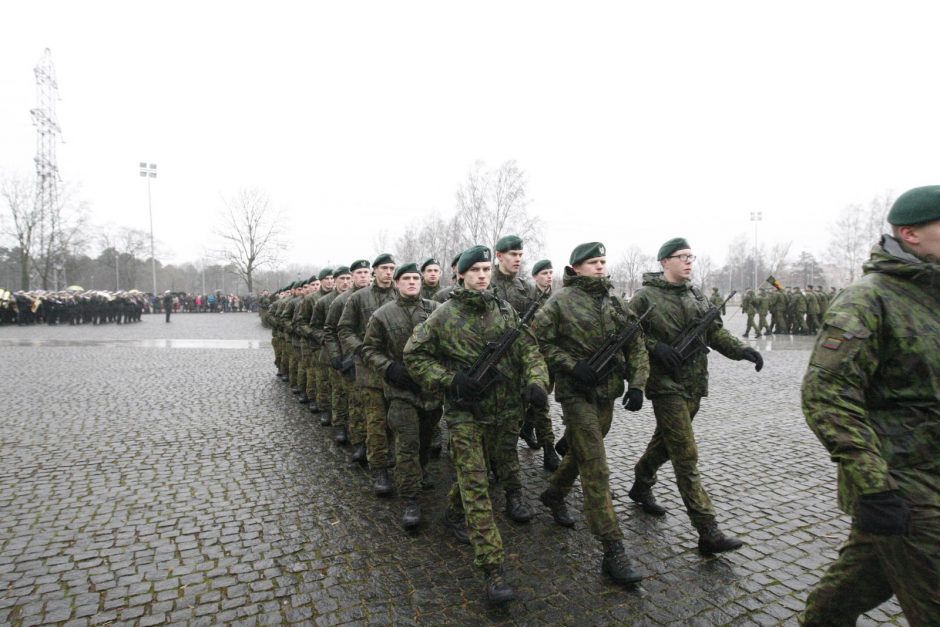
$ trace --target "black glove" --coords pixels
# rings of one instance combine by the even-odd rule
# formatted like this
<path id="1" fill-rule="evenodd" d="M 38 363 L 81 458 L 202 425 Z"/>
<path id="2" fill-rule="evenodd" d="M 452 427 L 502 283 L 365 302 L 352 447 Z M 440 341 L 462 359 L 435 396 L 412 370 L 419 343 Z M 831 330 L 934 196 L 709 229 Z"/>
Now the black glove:
<path id="1" fill-rule="evenodd" d="M 548 398 L 547 394 L 542 387 L 534 383 L 530 383 L 525 390 L 525 400 L 527 404 L 539 409 L 547 408 L 548 402 Z"/>
<path id="2" fill-rule="evenodd" d="M 569 449 L 569 445 L 566 438 L 566 434 L 565 434 L 556 442 L 554 447 L 556 452 L 559 456 L 564 457 L 567 453 Z"/>
<path id="3" fill-rule="evenodd" d="M 758 372 L 763 368 L 763 359 L 760 353 L 751 347 L 747 347 L 743 349 L 742 358 L 755 364 L 755 370 Z"/>
<path id="4" fill-rule="evenodd" d="M 398 388 L 416 391 L 420 389 L 408 373 L 404 365 L 400 362 L 392 362 L 385 371 L 385 377 L 387 381 Z"/>
<path id="5" fill-rule="evenodd" d="M 854 520 L 855 527 L 861 531 L 884 536 L 909 534 L 911 529 L 911 512 L 907 503 L 894 490 L 874 494 L 862 495 L 859 499 Z"/>
<path id="6" fill-rule="evenodd" d="M 344 374 L 355 373 L 355 363 L 352 354 L 343 359 L 340 366 L 340 371 Z"/>
<path id="7" fill-rule="evenodd" d="M 333 357 L 330 361 L 330 366 L 336 370 L 340 370 L 342 366 L 342 361 L 343 361 L 341 357 Z"/>
<path id="8" fill-rule="evenodd" d="M 572 376 L 579 385 L 586 387 L 592 387 L 596 386 L 598 382 L 597 375 L 591 367 L 584 361 L 578 361 L 574 366 L 572 370 Z"/>
<path id="9" fill-rule="evenodd" d="M 634 388 L 629 388 L 623 397 L 622 402 L 625 409 L 634 412 L 639 410 L 643 407 L 644 395 L 642 390 Z"/>
<path id="10" fill-rule="evenodd" d="M 472 403 L 479 401 L 483 390 L 481 384 L 469 377 L 465 371 L 462 370 L 457 372 L 449 386 L 450 392 L 453 397 L 460 400 Z"/>
<path id="11" fill-rule="evenodd" d="M 652 356 L 661 364 L 670 370 L 674 372 L 678 370 L 682 362 L 679 352 L 671 346 L 659 340 L 655 345 L 652 351 Z"/>

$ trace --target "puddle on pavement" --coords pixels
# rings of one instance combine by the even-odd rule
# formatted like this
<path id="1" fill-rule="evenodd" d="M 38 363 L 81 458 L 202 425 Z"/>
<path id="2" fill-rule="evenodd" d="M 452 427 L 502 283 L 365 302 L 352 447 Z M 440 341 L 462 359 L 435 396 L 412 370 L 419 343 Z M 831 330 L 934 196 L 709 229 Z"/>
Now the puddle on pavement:
<path id="1" fill-rule="evenodd" d="M 12 339 L 2 338 L 0 342 L 0 347 L 122 347 L 145 348 L 196 349 L 258 349 L 271 343 L 260 340 L 226 339 L 116 339 L 109 340 L 35 339 Z"/>

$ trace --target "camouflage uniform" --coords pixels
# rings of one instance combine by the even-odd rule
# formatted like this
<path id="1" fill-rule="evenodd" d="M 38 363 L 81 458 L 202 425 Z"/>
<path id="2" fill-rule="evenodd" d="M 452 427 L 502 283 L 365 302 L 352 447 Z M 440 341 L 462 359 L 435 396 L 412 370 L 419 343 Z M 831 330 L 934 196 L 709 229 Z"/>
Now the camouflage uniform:
<path id="1" fill-rule="evenodd" d="M 348 424 L 349 443 L 354 447 L 364 443 L 366 437 L 365 422 L 362 410 L 361 397 L 355 383 L 355 372 L 351 370 L 345 374 L 340 371 L 340 364 L 347 356 L 338 338 L 337 328 L 346 303 L 355 291 L 359 291 L 359 287 L 353 285 L 345 292 L 337 296 L 329 306 L 323 332 L 324 347 L 327 352 L 332 369 L 332 393 L 331 403 L 333 411 L 332 424 L 338 428 Z"/>
<path id="2" fill-rule="evenodd" d="M 805 332 L 806 299 L 802 292 L 799 288 L 795 288 L 791 294 L 788 303 L 788 313 L 790 320 L 790 334 L 803 335 Z"/>
<path id="3" fill-rule="evenodd" d="M 713 288 L 711 296 L 709 297 L 709 301 L 713 306 L 721 308 L 721 313 L 723 316 L 726 315 L 726 305 L 724 304 L 724 300 L 717 288 Z"/>
<path id="4" fill-rule="evenodd" d="M 430 300 L 434 300 L 434 297 L 440 289 L 440 285 L 431 286 L 427 284 L 422 281 L 422 284 L 420 294 L 421 298 Z"/>
<path id="5" fill-rule="evenodd" d="M 788 332 L 786 313 L 787 307 L 787 301 L 785 292 L 775 289 L 771 296 L 771 331 L 776 334 Z"/>
<path id="6" fill-rule="evenodd" d="M 539 445 L 544 449 L 553 448 L 555 441 L 555 436 L 548 405 L 543 408 L 534 407 L 530 405 L 526 410 L 525 420 L 533 425 Z M 537 297 L 543 299 L 543 305 L 551 296 L 553 291 L 550 285 L 544 292 L 539 294 Z M 554 388 L 554 378 L 550 369 L 550 378 L 548 392 L 551 393 Z"/>
<path id="7" fill-rule="evenodd" d="M 760 338 L 760 332 L 758 327 L 755 323 L 755 316 L 758 310 L 756 297 L 752 289 L 747 289 L 743 297 L 741 306 L 742 311 L 747 317 L 746 328 L 743 335 L 746 338 L 752 328 L 755 332 L 755 336 Z"/>
<path id="8" fill-rule="evenodd" d="M 314 345 L 313 331 L 310 322 L 315 304 L 321 295 L 321 291 L 315 291 L 303 297 L 299 306 L 296 311 L 293 323 L 297 333 L 301 338 L 301 372 L 298 376 L 299 383 L 305 397 L 311 400 L 315 399 L 316 393 L 316 383 L 314 367 L 315 356 L 319 351 L 319 346 Z"/>
<path id="9" fill-rule="evenodd" d="M 433 427 L 439 422 L 442 414 L 442 394 L 404 389 L 390 383 L 384 375 L 393 362 L 403 363 L 403 350 L 415 326 L 425 321 L 438 304 L 428 299 L 398 295 L 396 299 L 383 305 L 373 313 L 368 323 L 361 351 L 362 358 L 373 372 L 382 377 L 385 398 L 389 405 L 387 421 L 395 436 L 396 479 L 399 496 L 406 498 L 417 496 L 421 488 L 422 473 L 429 460 L 429 451 Z"/>
<path id="10" fill-rule="evenodd" d="M 315 347 L 316 355 L 313 365 L 316 374 L 315 379 L 315 396 L 309 397 L 316 400 L 316 405 L 321 411 L 330 413 L 332 423 L 332 372 L 329 366 L 330 358 L 328 351 L 323 349 L 325 340 L 324 328 L 328 311 L 330 306 L 340 293 L 335 289 L 325 290 L 314 306 L 309 325 L 311 330 L 311 344 Z M 343 422 L 342 424 L 333 426 L 342 426 L 347 423 Z"/>
<path id="11" fill-rule="evenodd" d="M 576 479 L 580 474 L 584 499 L 585 518 L 592 533 L 603 542 L 617 541 L 623 538 L 612 504 L 604 439 L 611 426 L 614 400 L 624 393 L 624 378 L 628 378 L 630 387 L 643 390 L 649 373 L 648 357 L 641 333 L 624 349 L 630 360 L 626 364 L 618 354 L 615 365 L 594 389 L 588 390 L 581 388 L 571 374 L 576 362 L 588 360 L 605 342 L 610 335 L 618 332 L 635 320 L 619 298 L 610 294 L 612 285 L 609 279 L 573 275 L 566 270 L 562 286 L 537 312 L 532 324 L 532 331 L 536 336 L 556 383 L 555 398 L 562 406 L 569 451 L 549 480 L 551 500 L 563 499 L 571 490 Z"/>
<path id="12" fill-rule="evenodd" d="M 345 353 L 353 355 L 356 373 L 356 383 L 359 390 L 366 427 L 366 440 L 368 461 L 372 470 L 389 468 L 389 454 L 387 416 L 388 409 L 383 392 L 381 377 L 363 362 L 361 352 L 362 344 L 369 318 L 379 307 L 395 298 L 397 293 L 393 285 L 383 288 L 374 284 L 356 292 L 347 301 L 337 327 L 337 334 Z"/>
<path id="13" fill-rule="evenodd" d="M 297 369 L 299 358 L 299 344 L 295 344 L 291 323 L 297 306 L 301 300 L 299 296 L 290 296 L 280 310 L 278 316 L 279 327 L 281 330 L 284 341 L 283 345 L 286 355 L 286 373 L 288 376 L 288 381 L 291 387 L 297 387 Z"/>
<path id="14" fill-rule="evenodd" d="M 886 235 L 873 249 L 862 278 L 843 291 L 827 311 L 803 382 L 802 395 L 805 419 L 838 466 L 839 506 L 853 517 L 853 528 L 838 557 L 808 598 L 804 620 L 806 625 L 854 625 L 858 616 L 896 595 L 910 625 L 940 625 L 940 384 L 940 265 L 923 261 L 903 250 L 895 238 Z M 893 491 L 911 508 L 911 533 L 904 535 L 878 535 L 857 528 L 859 497 Z"/>
<path id="15" fill-rule="evenodd" d="M 679 490 L 692 524 L 699 529 L 715 522 L 715 511 L 701 481 L 697 466 L 698 457 L 692 422 L 699 408 L 700 398 L 708 395 L 708 356 L 703 352 L 682 363 L 677 377 L 656 359 L 650 359 L 651 371 L 645 394 L 651 399 L 657 425 L 651 440 L 635 468 L 636 482 L 647 489 L 655 484 L 657 471 L 666 461 L 671 461 Z M 666 281 L 661 272 L 644 274 L 643 285 L 629 304 L 633 314 L 642 314 L 654 303 L 657 307 L 643 322 L 648 350 L 652 351 L 657 341 L 672 345 L 687 325 L 700 318 L 710 305 L 688 282 L 676 284 Z M 743 359 L 744 345 L 729 334 L 718 317 L 714 322 L 704 338 L 707 345 L 733 360 Z"/>
<path id="16" fill-rule="evenodd" d="M 811 289 L 807 289 L 804 295 L 806 302 L 806 329 L 807 333 L 815 335 L 819 326 L 819 318 L 821 311 L 820 304 L 815 292 Z"/>
<path id="17" fill-rule="evenodd" d="M 459 286 L 455 283 L 454 283 L 446 287 L 439 289 L 431 299 L 439 303 L 443 303 L 450 298 L 451 293 Z"/>
<path id="18" fill-rule="evenodd" d="M 767 317 L 770 310 L 770 295 L 762 288 L 761 288 L 757 297 L 757 313 L 758 317 L 757 328 L 758 335 L 763 334 L 765 335 L 770 334 L 770 326 Z"/>
<path id="19" fill-rule="evenodd" d="M 464 511 L 477 566 L 496 566 L 503 562 L 502 541 L 496 525 L 490 500 L 486 449 L 490 440 L 497 437 L 496 428 L 507 411 L 516 412 L 519 406 L 518 395 L 522 383 L 533 383 L 545 388 L 548 383 L 547 368 L 529 328 L 522 328 L 522 333 L 497 368 L 502 375 L 479 403 L 480 418 L 463 407 L 456 406 L 445 396 L 445 416 L 450 436 L 450 448 L 458 478 L 449 495 L 450 509 L 456 512 Z M 404 359 L 409 373 L 421 386 L 438 393 L 446 392 L 457 371 L 468 369 L 489 341 L 496 341 L 507 328 L 519 325 L 519 317 L 512 308 L 489 294 L 458 288 L 446 302 L 435 310 L 426 322 L 416 327 L 404 350 Z"/>
<path id="20" fill-rule="evenodd" d="M 282 340 L 282 332 L 279 325 L 279 313 L 287 299 L 283 297 L 276 299 L 269 307 L 268 314 L 268 322 L 272 330 L 272 338 L 271 342 L 275 355 L 275 364 L 278 376 L 287 372 L 283 362 L 285 355 Z"/>

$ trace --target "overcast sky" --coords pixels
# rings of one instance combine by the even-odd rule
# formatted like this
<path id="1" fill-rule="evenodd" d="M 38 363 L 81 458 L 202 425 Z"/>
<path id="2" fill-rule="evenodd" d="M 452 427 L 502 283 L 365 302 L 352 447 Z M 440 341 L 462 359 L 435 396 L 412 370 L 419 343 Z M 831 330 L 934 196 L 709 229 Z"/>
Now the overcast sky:
<path id="1" fill-rule="evenodd" d="M 614 259 L 633 242 L 652 253 L 669 237 L 684 235 L 696 251 L 722 260 L 735 236 L 755 237 L 750 211 L 763 212 L 757 235 L 761 243 L 793 240 L 791 254 L 822 251 L 829 237 L 827 225 L 843 207 L 886 192 L 940 182 L 937 26 L 937 3 L 789 2 L 548 3 L 550 2 L 255 2 L 6 2 L 0 9 L 0 169 L 32 175 L 36 135 L 28 112 L 36 103 L 33 70 L 46 47 L 51 48 L 59 85 L 58 115 L 65 142 L 57 148 L 62 178 L 80 184 L 94 220 L 147 229 L 147 184 L 138 175 L 139 160 L 158 163 L 159 177 L 153 181 L 154 229 L 168 256 L 177 261 L 198 259 L 209 246 L 222 196 L 253 185 L 264 189 L 291 220 L 289 261 L 320 265 L 373 255 L 378 233 L 384 229 L 390 242 L 431 212 L 453 213 L 455 190 L 477 159 L 494 165 L 513 158 L 528 175 L 530 211 L 544 218 L 549 254 L 558 268 L 580 241 L 602 240 Z"/>

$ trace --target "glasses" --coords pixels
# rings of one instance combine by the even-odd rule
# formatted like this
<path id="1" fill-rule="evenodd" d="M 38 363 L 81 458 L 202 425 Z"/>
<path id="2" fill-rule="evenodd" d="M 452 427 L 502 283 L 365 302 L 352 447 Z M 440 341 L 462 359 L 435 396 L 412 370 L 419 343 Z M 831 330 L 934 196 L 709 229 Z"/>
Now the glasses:
<path id="1" fill-rule="evenodd" d="M 696 256 L 691 254 L 684 254 L 680 255 L 675 255 L 667 257 L 673 259 L 678 259 L 681 261 L 686 263 L 694 261 L 696 258 Z"/>

